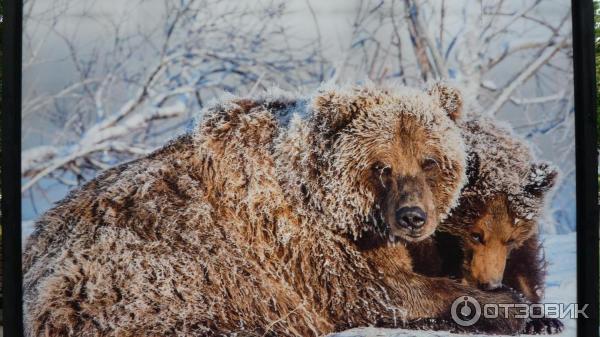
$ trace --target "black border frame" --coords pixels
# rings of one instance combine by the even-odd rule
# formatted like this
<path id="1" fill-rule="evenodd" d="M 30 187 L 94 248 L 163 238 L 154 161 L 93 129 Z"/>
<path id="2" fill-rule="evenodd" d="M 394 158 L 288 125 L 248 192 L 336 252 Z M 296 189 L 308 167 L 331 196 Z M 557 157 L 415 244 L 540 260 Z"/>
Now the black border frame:
<path id="1" fill-rule="evenodd" d="M 3 71 L 4 81 L 3 85 L 2 128 L 2 200 L 1 207 L 2 211 L 3 287 L 3 313 L 4 337 L 18 337 L 23 336 L 22 293 L 21 244 L 21 198 L 20 194 L 21 148 L 21 107 L 22 23 L 23 0 L 8 0 L 4 2 L 3 43 Z"/>
<path id="2" fill-rule="evenodd" d="M 598 154 L 596 148 L 596 103 L 593 0 L 572 0 L 574 82 L 575 92 L 576 177 L 577 235 L 577 279 L 578 302 L 590 304 L 587 309 L 588 319 L 579 319 L 577 323 L 577 335 L 584 337 L 599 336 L 599 264 L 598 189 Z M 4 75 L 2 117 L 2 194 L 3 302 L 4 336 L 23 336 L 21 248 L 21 195 L 20 191 L 21 113 L 22 16 L 23 0 L 7 0 L 4 5 L 3 40 L 3 69 Z"/>
<path id="3" fill-rule="evenodd" d="M 599 298 L 599 268 L 598 183 L 598 153 L 596 149 L 596 102 L 595 67 L 594 12 L 593 0 L 572 0 L 573 50 L 575 99 L 576 185 L 577 229 L 577 298 L 579 304 L 588 303 L 589 307 L 586 311 L 589 319 L 578 319 L 577 324 L 577 336 L 599 336 L 599 314 L 598 310 Z"/>

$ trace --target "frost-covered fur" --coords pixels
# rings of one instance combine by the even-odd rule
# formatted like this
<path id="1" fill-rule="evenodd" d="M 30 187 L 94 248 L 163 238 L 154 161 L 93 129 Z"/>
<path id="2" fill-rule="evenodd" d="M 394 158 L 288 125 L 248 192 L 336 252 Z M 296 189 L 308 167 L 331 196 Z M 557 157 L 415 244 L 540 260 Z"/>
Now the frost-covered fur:
<path id="1" fill-rule="evenodd" d="M 555 168 L 545 162 L 537 161 L 533 155 L 527 143 L 514 133 L 510 127 L 496 120 L 482 117 L 478 119 L 463 121 L 461 127 L 469 153 L 469 180 L 461 194 L 461 200 L 478 199 L 485 202 L 500 194 L 506 194 L 511 210 L 514 214 L 516 227 L 521 227 L 519 220 L 538 220 L 544 208 L 544 201 L 548 191 L 553 187 L 557 173 Z M 532 227 L 525 232 L 529 232 L 536 227 Z"/>
<path id="2" fill-rule="evenodd" d="M 481 118 L 462 122 L 461 127 L 468 151 L 468 181 L 461 193 L 459 204 L 448 219 L 441 224 L 440 230 L 459 236 L 465 243 L 473 243 L 473 234 L 486 234 L 479 239 L 486 241 L 486 235 L 505 244 L 509 252 L 521 247 L 530 239 L 537 242 L 538 220 L 543 214 L 546 199 L 556 180 L 557 172 L 552 166 L 535 158 L 526 142 L 512 132 L 511 128 L 493 119 Z M 539 257 L 537 262 L 527 267 L 540 276 L 531 277 L 542 282 L 543 260 Z M 472 273 L 471 266 L 465 265 L 466 274 Z M 468 251 L 466 260 L 473 258 Z M 533 257 L 541 255 L 532 252 Z M 538 244 L 534 250 L 539 251 Z M 535 286 L 541 287 L 542 283 Z"/>
<path id="3" fill-rule="evenodd" d="M 547 197 L 556 180 L 557 171 L 547 163 L 536 160 L 526 142 L 513 133 L 509 127 L 493 119 L 482 118 L 460 122 L 468 153 L 468 181 L 461 193 L 459 204 L 442 224 L 434 237 L 409 247 L 415 271 L 430 276 L 448 276 L 462 279 L 467 283 L 489 290 L 507 286 L 521 292 L 530 302 L 539 303 L 544 291 L 545 263 L 537 233 L 539 219 L 542 215 Z M 562 324 L 557 320 L 542 319 L 529 322 L 527 332 L 556 332 L 561 330 Z"/>
<path id="4" fill-rule="evenodd" d="M 517 299 L 508 292 L 488 293 L 446 279 L 425 277 L 411 273 L 407 253 L 402 245 L 387 247 L 391 226 L 383 220 L 380 190 L 372 186 L 372 160 L 384 160 L 402 172 L 421 172 L 415 148 L 436 155 L 437 168 L 428 168 L 426 184 L 436 209 L 429 210 L 434 218 L 443 219 L 457 198 L 464 176 L 465 156 L 459 130 L 449 116 L 458 112 L 445 110 L 446 97 L 405 89 L 380 89 L 369 86 L 352 88 L 326 88 L 309 98 L 272 97 L 262 98 L 233 98 L 209 108 L 192 133 L 179 138 L 149 156 L 109 170 L 71 194 L 40 218 L 23 254 L 26 336 L 198 336 L 231 335 L 315 336 L 359 325 L 398 326 L 419 318 L 432 317 L 437 328 L 457 328 L 448 322 L 450 305 L 460 295 L 471 295 L 483 303 L 514 303 Z M 523 326 L 523 320 L 512 318 L 481 321 L 467 330 L 516 334 Z M 298 112 L 292 119 L 282 115 Z M 419 327 L 418 322 L 406 326 Z"/>
<path id="5" fill-rule="evenodd" d="M 462 273 L 457 274 L 473 282 L 482 281 L 474 275 L 472 260 L 478 257 L 473 254 L 474 247 L 490 245 L 489 241 L 496 240 L 507 247 L 488 247 L 483 254 L 482 260 L 491 261 L 484 268 L 488 272 L 496 267 L 491 265 L 497 259 L 492 255 L 511 257 L 506 266 L 504 283 L 521 291 L 532 301 L 538 302 L 543 291 L 544 271 L 545 266 L 537 236 L 538 222 L 545 208 L 545 201 L 556 180 L 557 171 L 547 163 L 536 160 L 526 142 L 513 133 L 509 127 L 496 120 L 485 118 L 460 122 L 460 126 L 468 150 L 468 181 L 461 193 L 459 204 L 441 225 L 438 231 L 448 233 L 457 238 L 465 256 L 455 257 L 454 240 L 441 234 L 437 238 L 439 249 L 445 252 L 445 271 L 440 273 L 458 273 L 453 261 L 462 261 Z M 497 261 L 501 268 L 500 275 L 506 260 Z M 484 242 L 474 242 L 473 234 L 480 234 L 476 238 Z"/>
<path id="6" fill-rule="evenodd" d="M 442 225 L 440 229 L 459 236 L 463 242 L 461 246 L 483 246 L 478 242 L 473 242 L 473 229 L 479 227 L 478 234 L 487 234 L 489 238 L 482 237 L 483 245 L 491 246 L 488 241 L 495 239 L 506 247 L 487 248 L 487 256 L 494 253 L 503 259 L 509 259 L 504 275 L 504 283 L 522 292 L 532 301 L 539 302 L 543 291 L 545 265 L 537 238 L 538 222 L 545 208 L 545 200 L 556 180 L 557 171 L 547 163 L 536 160 L 526 142 L 522 140 L 507 126 L 502 126 L 499 121 L 484 118 L 464 122 L 461 126 L 469 154 L 468 181 L 462 192 L 459 206 L 450 218 Z M 466 279 L 473 279 L 473 263 L 469 263 L 468 259 L 474 260 L 472 249 L 467 251 L 463 267 Z M 499 261 L 500 266 L 504 266 L 505 261 Z M 495 268 L 488 265 L 487 269 Z"/>

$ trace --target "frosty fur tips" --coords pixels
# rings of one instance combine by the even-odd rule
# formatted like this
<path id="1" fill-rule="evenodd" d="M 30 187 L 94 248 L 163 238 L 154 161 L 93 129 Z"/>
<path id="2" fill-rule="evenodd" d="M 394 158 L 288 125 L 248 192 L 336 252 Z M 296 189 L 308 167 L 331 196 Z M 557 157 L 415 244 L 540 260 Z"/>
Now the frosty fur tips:
<path id="1" fill-rule="evenodd" d="M 510 127 L 492 119 L 481 118 L 464 122 L 461 127 L 469 154 L 467 174 L 468 181 L 461 194 L 460 201 L 455 213 L 441 226 L 441 230 L 458 235 L 464 258 L 461 265 L 463 278 L 470 284 L 492 290 L 504 285 L 517 290 L 533 303 L 539 303 L 543 297 L 545 272 L 546 265 L 538 237 L 538 222 L 544 211 L 547 198 L 556 182 L 558 171 L 548 163 L 536 159 L 526 141 L 515 135 Z M 548 333 L 559 332 L 562 328 L 562 323 L 555 319 L 532 320 L 528 325 L 526 333 Z"/>
<path id="2" fill-rule="evenodd" d="M 538 219 L 544 207 L 544 199 L 556 182 L 557 169 L 546 162 L 539 161 L 535 158 L 526 142 L 512 132 L 509 126 L 490 118 L 482 118 L 463 122 L 462 128 L 465 141 L 469 150 L 469 181 L 461 194 L 461 198 L 478 198 L 486 201 L 502 192 L 507 198 L 515 217 L 515 224 L 522 220 Z"/>
<path id="3" fill-rule="evenodd" d="M 41 217 L 27 243 L 23 259 L 26 336 L 206 336 L 229 335 L 315 336 L 356 326 L 375 325 L 459 330 L 449 320 L 451 303 L 459 296 L 470 295 L 482 303 L 516 303 L 522 299 L 510 292 L 487 293 L 448 279 L 426 277 L 410 272 L 410 259 L 404 245 L 388 244 L 389 240 L 416 241 L 427 237 L 455 203 L 465 178 L 465 151 L 456 121 L 459 109 L 460 93 L 439 83 L 427 93 L 403 88 L 350 87 L 322 89 L 310 98 L 231 98 L 208 109 L 194 130 L 144 158 L 110 169 L 68 196 Z M 481 321 L 466 330 L 514 334 L 522 329 L 525 321 L 512 317 Z M 298 114 L 283 124 L 279 118 L 282 111 L 293 111 L 293 106 L 306 107 L 304 119 Z"/>
<path id="4" fill-rule="evenodd" d="M 557 169 L 548 163 L 536 159 L 527 143 L 512 132 L 509 126 L 490 118 L 480 118 L 461 122 L 460 125 L 468 151 L 467 182 L 461 192 L 459 204 L 441 225 L 440 230 L 466 237 L 471 235 L 473 225 L 492 209 L 497 211 L 493 214 L 504 213 L 506 220 L 504 225 L 510 233 L 510 240 L 516 248 L 537 233 L 539 220 L 545 208 L 545 202 L 556 182 L 558 174 Z M 493 223 L 487 227 L 502 227 L 503 224 Z"/>
<path id="5" fill-rule="evenodd" d="M 526 141 L 515 135 L 510 128 L 496 120 L 488 118 L 460 122 L 468 153 L 467 185 L 462 190 L 459 204 L 442 224 L 434 238 L 409 246 L 415 271 L 430 276 L 461 278 L 465 283 L 487 290 L 494 290 L 505 286 L 517 290 L 533 303 L 540 303 L 543 296 L 546 265 L 537 233 L 539 219 L 542 215 L 547 197 L 556 181 L 557 171 L 548 164 L 535 158 Z M 539 319 L 528 322 L 525 333 L 552 333 L 561 331 L 562 323 L 555 319 Z"/>

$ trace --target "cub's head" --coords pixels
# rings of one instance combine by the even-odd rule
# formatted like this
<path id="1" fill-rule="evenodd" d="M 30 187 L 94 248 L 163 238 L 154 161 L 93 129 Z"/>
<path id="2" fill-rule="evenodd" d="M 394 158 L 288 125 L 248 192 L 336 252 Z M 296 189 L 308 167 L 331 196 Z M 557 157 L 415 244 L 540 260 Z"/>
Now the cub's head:
<path id="1" fill-rule="evenodd" d="M 490 120 L 479 120 L 464 123 L 463 128 L 469 154 L 468 161 L 468 182 L 462 192 L 459 204 L 442 226 L 443 230 L 453 233 L 461 238 L 464 255 L 463 266 L 463 278 L 468 283 L 489 291 L 498 288 L 502 285 L 506 263 L 513 249 L 519 247 L 537 231 L 537 221 L 544 209 L 544 200 L 556 181 L 557 171 L 545 163 L 535 162 L 528 147 L 507 129 L 500 127 Z"/>
<path id="2" fill-rule="evenodd" d="M 441 84 L 435 84 L 427 92 L 405 89 L 381 89 L 370 87 L 327 90 L 319 93 L 313 100 L 314 115 L 312 120 L 316 157 L 320 169 L 315 169 L 314 175 L 321 187 L 313 186 L 310 191 L 321 190 L 325 194 L 318 197 L 335 221 L 338 228 L 346 230 L 359 237 L 366 232 L 376 233 L 393 241 L 398 238 L 410 241 L 418 241 L 431 235 L 453 205 L 464 182 L 465 155 L 463 142 L 456 121 L 460 113 L 462 99 L 458 91 Z"/>

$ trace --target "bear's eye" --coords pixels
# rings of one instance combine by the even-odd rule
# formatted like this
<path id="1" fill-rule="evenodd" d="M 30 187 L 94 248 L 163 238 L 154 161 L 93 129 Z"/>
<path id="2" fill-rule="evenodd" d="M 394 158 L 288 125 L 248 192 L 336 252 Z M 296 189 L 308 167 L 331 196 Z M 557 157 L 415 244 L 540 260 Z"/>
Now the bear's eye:
<path id="1" fill-rule="evenodd" d="M 377 174 L 386 176 L 391 174 L 391 167 L 380 162 L 376 162 L 372 167 L 373 171 Z"/>
<path id="2" fill-rule="evenodd" d="M 472 232 L 471 235 L 472 240 L 477 243 L 482 244 L 484 243 L 483 235 L 479 233 L 475 232 Z"/>
<path id="3" fill-rule="evenodd" d="M 421 165 L 423 170 L 428 171 L 435 169 L 437 166 L 438 168 L 438 162 L 433 158 L 429 157 L 424 159 Z"/>

